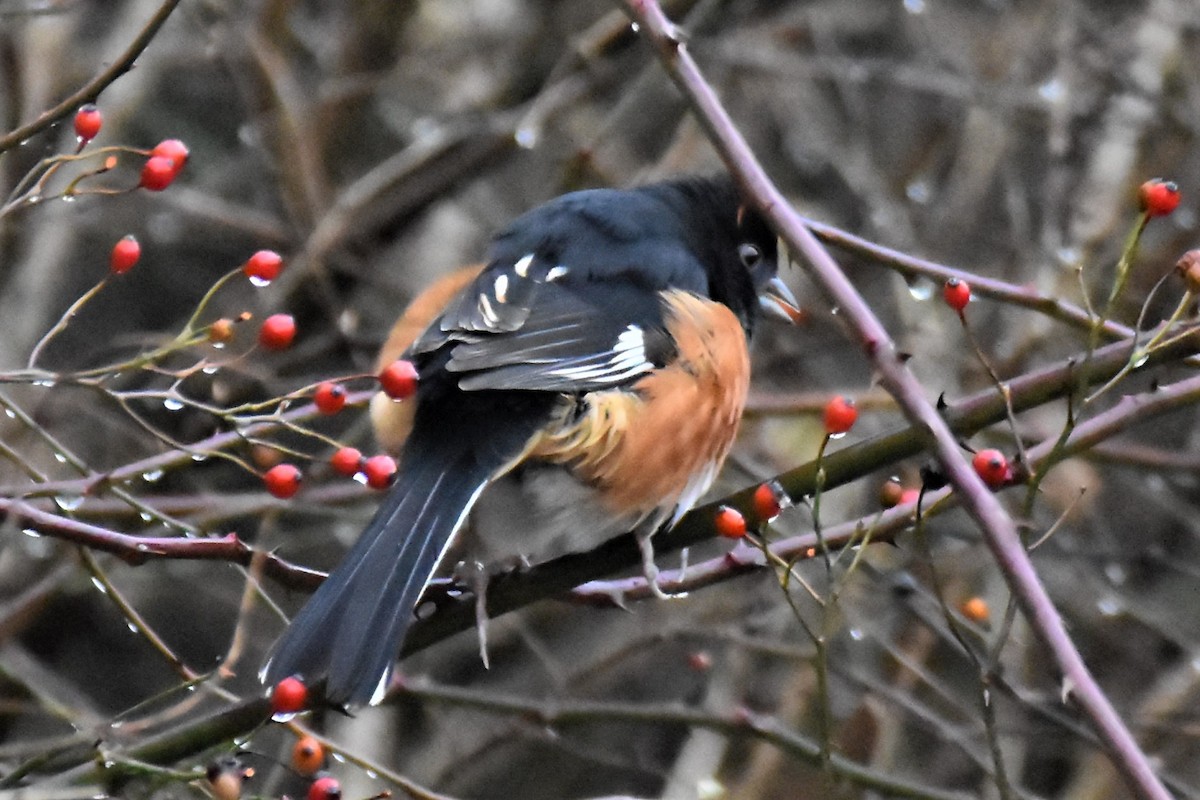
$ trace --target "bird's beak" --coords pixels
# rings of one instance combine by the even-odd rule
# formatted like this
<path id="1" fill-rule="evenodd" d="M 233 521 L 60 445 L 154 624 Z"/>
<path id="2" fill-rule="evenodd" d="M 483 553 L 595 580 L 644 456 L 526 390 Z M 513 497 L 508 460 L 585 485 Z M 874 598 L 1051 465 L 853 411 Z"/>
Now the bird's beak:
<path id="1" fill-rule="evenodd" d="M 759 295 L 759 302 L 762 309 L 768 315 L 792 324 L 798 324 L 804 320 L 805 314 L 790 290 L 779 277 L 774 277 L 762 290 Z"/>

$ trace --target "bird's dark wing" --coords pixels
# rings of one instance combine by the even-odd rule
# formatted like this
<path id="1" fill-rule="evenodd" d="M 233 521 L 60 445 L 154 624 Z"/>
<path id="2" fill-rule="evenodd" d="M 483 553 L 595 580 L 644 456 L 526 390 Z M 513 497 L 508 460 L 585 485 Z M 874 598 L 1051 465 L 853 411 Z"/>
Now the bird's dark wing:
<path id="1" fill-rule="evenodd" d="M 503 262 L 492 264 L 463 292 L 414 344 L 412 354 L 438 357 L 446 372 L 457 377 L 458 387 L 469 392 L 487 389 L 582 392 L 624 385 L 671 360 L 675 346 L 666 331 L 661 296 L 635 271 L 607 274 L 585 273 L 528 257 L 506 266 Z"/>

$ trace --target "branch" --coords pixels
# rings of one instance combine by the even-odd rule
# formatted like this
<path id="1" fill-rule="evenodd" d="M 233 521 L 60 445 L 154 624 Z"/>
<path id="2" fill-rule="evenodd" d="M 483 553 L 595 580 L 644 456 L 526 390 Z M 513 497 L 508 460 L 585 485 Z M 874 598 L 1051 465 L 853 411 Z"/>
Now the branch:
<path id="1" fill-rule="evenodd" d="M 1014 523 L 994 495 L 973 472 L 950 429 L 926 397 L 924 389 L 904 365 L 904 360 L 881 322 L 768 177 L 689 54 L 676 29 L 653 0 L 626 0 L 627 10 L 688 102 L 745 193 L 765 214 L 793 252 L 804 255 L 811 276 L 841 313 L 885 388 L 934 453 L 967 512 L 975 519 L 1033 629 L 1048 647 L 1064 677 L 1064 690 L 1075 697 L 1112 753 L 1115 764 L 1137 796 L 1167 800 L 1171 797 L 1075 648 L 1054 605 L 1039 580 Z"/>
<path id="2" fill-rule="evenodd" d="M 110 66 L 55 106 L 45 111 L 34 120 L 0 137 L 0 155 L 75 111 L 81 105 L 94 101 L 105 88 L 131 69 L 136 61 L 178 5 L 181 0 L 165 0 L 160 7 L 126 49 Z"/>

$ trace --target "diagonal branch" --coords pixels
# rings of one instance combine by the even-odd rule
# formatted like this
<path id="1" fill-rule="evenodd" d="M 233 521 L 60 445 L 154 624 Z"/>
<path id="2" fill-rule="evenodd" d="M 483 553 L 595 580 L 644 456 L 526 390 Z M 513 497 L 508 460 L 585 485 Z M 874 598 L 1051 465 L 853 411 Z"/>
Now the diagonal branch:
<path id="1" fill-rule="evenodd" d="M 691 106 L 724 160 L 747 194 L 767 216 L 793 252 L 803 255 L 813 278 L 842 315 L 885 388 L 937 458 L 966 511 L 975 519 L 1032 627 L 1051 652 L 1063 676 L 1065 692 L 1075 697 L 1112 753 L 1113 760 L 1132 790 L 1140 797 L 1168 800 L 1171 796 L 1152 769 L 1146 757 L 1091 674 L 1069 636 L 1060 615 L 1039 580 L 1013 521 L 996 498 L 974 473 L 960 449 L 950 428 L 925 396 L 925 390 L 905 366 L 903 358 L 879 319 L 767 176 L 697 66 L 677 30 L 654 0 L 626 0 L 626 8 Z"/>

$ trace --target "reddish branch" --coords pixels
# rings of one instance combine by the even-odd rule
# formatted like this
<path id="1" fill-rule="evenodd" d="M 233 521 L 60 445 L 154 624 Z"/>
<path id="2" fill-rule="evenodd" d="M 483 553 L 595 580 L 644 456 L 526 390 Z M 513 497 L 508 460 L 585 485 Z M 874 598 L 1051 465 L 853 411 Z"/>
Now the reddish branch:
<path id="1" fill-rule="evenodd" d="M 802 255 L 814 280 L 840 312 L 884 387 L 895 398 L 901 410 L 934 453 L 963 506 L 975 520 L 1031 625 L 1050 651 L 1063 675 L 1064 693 L 1075 698 L 1113 754 L 1113 760 L 1132 790 L 1142 797 L 1167 800 L 1171 797 L 1075 648 L 1054 605 L 1039 580 L 1011 517 L 971 469 L 949 427 L 926 397 L 924 388 L 908 369 L 882 323 L 763 170 L 693 59 L 674 25 L 653 0 L 625 0 L 628 11 L 691 106 L 732 173 L 789 245 L 791 251 Z"/>
<path id="2" fill-rule="evenodd" d="M 324 573 L 291 563 L 273 554 L 256 550 L 246 545 L 234 531 L 217 538 L 158 537 L 135 536 L 121 533 L 36 508 L 25 501 L 0 498 L 0 510 L 11 522 L 40 534 L 86 546 L 91 549 L 112 553 L 131 565 L 139 565 L 152 558 L 228 561 L 247 566 L 257 557 L 264 559 L 264 573 L 289 588 L 312 590 L 324 579 Z"/>

